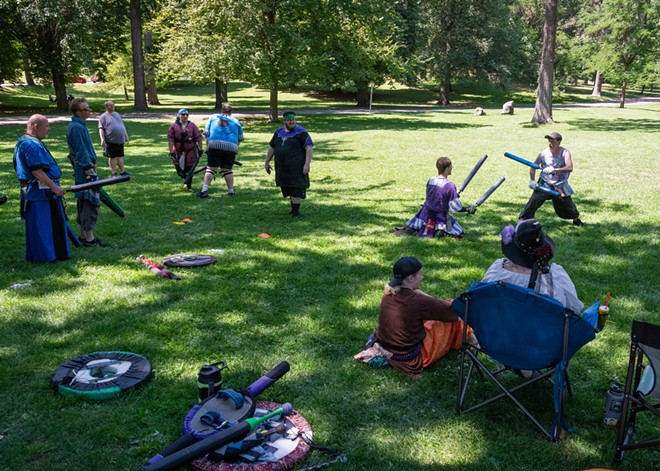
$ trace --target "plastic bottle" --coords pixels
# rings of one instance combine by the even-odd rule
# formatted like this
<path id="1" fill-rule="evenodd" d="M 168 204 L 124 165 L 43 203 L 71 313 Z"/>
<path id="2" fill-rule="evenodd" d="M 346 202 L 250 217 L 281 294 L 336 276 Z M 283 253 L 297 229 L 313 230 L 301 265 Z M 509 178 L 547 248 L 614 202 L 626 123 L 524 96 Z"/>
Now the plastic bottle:
<path id="1" fill-rule="evenodd" d="M 227 361 L 223 360 L 209 365 L 202 365 L 198 374 L 198 396 L 200 402 L 210 396 L 214 395 L 219 391 L 222 384 L 222 377 L 221 370 L 227 367 Z"/>
<path id="2" fill-rule="evenodd" d="M 24 284 L 17 283 L 19 284 L 15 284 L 9 287 L 9 289 L 19 289 L 29 287 L 33 286 L 30 284 L 32 283 L 22 283 Z"/>
<path id="3" fill-rule="evenodd" d="M 609 426 L 616 426 L 620 420 L 622 415 L 623 397 L 624 396 L 621 384 L 615 382 L 611 384 L 610 388 L 607 392 L 604 414 L 604 423 Z"/>

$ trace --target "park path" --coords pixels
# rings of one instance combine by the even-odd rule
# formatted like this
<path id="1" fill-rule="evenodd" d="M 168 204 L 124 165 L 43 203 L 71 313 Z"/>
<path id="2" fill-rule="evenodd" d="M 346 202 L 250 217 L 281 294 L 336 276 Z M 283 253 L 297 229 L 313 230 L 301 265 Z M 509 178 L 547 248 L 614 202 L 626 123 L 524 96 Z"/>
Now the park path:
<path id="1" fill-rule="evenodd" d="M 428 107 L 382 108 L 374 108 L 370 110 L 366 108 L 322 109 L 296 110 L 299 115 L 326 115 L 359 114 L 392 113 L 442 112 L 452 110 L 469 110 L 469 107 Z M 122 114 L 122 119 L 174 119 L 175 112 L 128 112 Z M 606 101 L 608 102 L 588 103 L 560 104 L 553 105 L 553 109 L 584 107 L 619 107 L 619 100 Z M 29 116 L 0 116 L 0 125 L 15 125 L 26 124 Z M 626 106 L 632 106 L 653 103 L 660 103 L 660 97 L 646 97 L 626 100 Z M 268 111 L 249 113 L 233 113 L 234 116 L 240 119 L 245 117 L 268 118 Z M 192 121 L 199 121 L 209 117 L 217 112 L 193 112 L 189 115 Z M 70 122 L 70 115 L 46 115 L 51 123 L 64 122 Z M 498 114 L 502 108 L 483 108 L 488 113 Z M 515 106 L 519 109 L 534 108 L 534 104 Z M 91 114 L 90 121 L 97 121 L 101 113 Z"/>

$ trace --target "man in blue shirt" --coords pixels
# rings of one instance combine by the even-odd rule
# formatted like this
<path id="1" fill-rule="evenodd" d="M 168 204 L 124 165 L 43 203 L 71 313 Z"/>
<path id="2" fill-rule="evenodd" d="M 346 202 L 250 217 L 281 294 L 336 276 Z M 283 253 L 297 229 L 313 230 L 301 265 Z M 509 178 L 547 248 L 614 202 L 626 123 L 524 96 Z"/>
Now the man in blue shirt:
<path id="1" fill-rule="evenodd" d="M 92 111 L 85 99 L 77 98 L 71 101 L 70 107 L 72 114 L 71 123 L 67 126 L 66 137 L 69 150 L 69 158 L 74 167 L 74 177 L 76 185 L 98 180 L 96 169 L 97 157 L 93 147 L 90 134 L 85 122 L 90 116 Z M 94 231 L 97 221 L 101 203 L 98 188 L 81 191 L 74 194 L 77 200 L 77 222 L 81 228 L 80 238 L 83 245 L 87 247 L 97 246 L 102 247 L 110 246 L 94 236 Z"/>

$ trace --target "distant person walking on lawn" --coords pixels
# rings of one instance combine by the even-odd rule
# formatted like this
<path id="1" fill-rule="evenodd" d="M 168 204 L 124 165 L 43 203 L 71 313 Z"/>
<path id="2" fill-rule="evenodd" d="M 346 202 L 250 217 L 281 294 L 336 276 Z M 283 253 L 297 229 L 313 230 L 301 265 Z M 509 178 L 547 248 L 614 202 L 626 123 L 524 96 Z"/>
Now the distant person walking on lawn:
<path id="1" fill-rule="evenodd" d="M 201 198 L 208 198 L 208 189 L 214 177 L 219 166 L 228 188 L 228 196 L 235 196 L 233 169 L 239 148 L 239 144 L 243 141 L 243 132 L 242 127 L 236 119 L 226 114 L 213 115 L 206 124 L 205 131 L 207 142 L 207 165 L 204 177 L 204 182 L 201 191 L 197 194 Z"/>
<path id="2" fill-rule="evenodd" d="M 547 200 L 551 199 L 556 213 L 561 219 L 572 219 L 575 226 L 584 226 L 585 224 L 581 221 L 579 212 L 571 198 L 574 192 L 568 182 L 570 175 L 573 170 L 572 156 L 569 150 L 561 146 L 562 136 L 555 131 L 545 136 L 548 141 L 548 148 L 540 152 L 535 161 L 541 168 L 541 173 L 538 183 L 535 179 L 536 169 L 530 167 L 530 179 L 529 186 L 534 190 L 539 186 L 551 189 L 561 193 L 561 198 L 541 191 L 534 191 L 526 205 L 519 216 L 519 220 L 533 219 L 536 212 Z"/>
<path id="3" fill-rule="evenodd" d="M 296 124 L 296 112 L 290 110 L 283 112 L 284 126 L 276 130 L 270 142 L 264 165 L 266 173 L 271 174 L 271 168 L 270 163 L 274 156 L 275 162 L 275 175 L 276 185 L 280 187 L 283 197 L 290 197 L 291 213 L 292 217 L 300 217 L 300 208 L 302 200 L 306 198 L 306 190 L 310 187 L 309 174 L 313 151 L 313 142 L 306 129 Z"/>
<path id="4" fill-rule="evenodd" d="M 465 207 L 461 204 L 455 184 L 449 180 L 453 167 L 451 160 L 447 157 L 441 157 L 436 160 L 437 175 L 428 180 L 426 187 L 426 198 L 419 212 L 408 221 L 406 227 L 395 230 L 395 235 L 399 236 L 406 235 L 415 235 L 428 238 L 450 236 L 460 239 L 464 237 L 464 230 L 459 224 L 449 213 L 462 212 L 474 214 L 476 210 L 476 206 Z"/>
<path id="5" fill-rule="evenodd" d="M 18 139 L 14 152 L 14 165 L 17 177 L 21 185 L 21 217 L 25 220 L 26 234 L 26 260 L 33 262 L 49 262 L 69 259 L 70 250 L 68 245 L 66 219 L 62 199 L 66 191 L 59 184 L 61 172 L 55 160 L 42 142 L 48 135 L 50 130 L 48 119 L 44 116 L 36 114 L 29 117 L 26 133 Z"/>
<path id="6" fill-rule="evenodd" d="M 98 180 L 98 176 L 96 171 L 97 157 L 93 147 L 90 134 L 86 122 L 92 111 L 85 99 L 77 98 L 71 102 L 70 107 L 73 115 L 66 131 L 66 138 L 69 149 L 69 158 L 74 167 L 74 177 L 76 185 Z M 94 236 L 94 230 L 96 226 L 101 204 L 98 188 L 75 192 L 77 203 L 77 222 L 81 228 L 80 238 L 83 245 L 87 247 L 97 246 L 104 247 L 110 246 Z"/>
<path id="7" fill-rule="evenodd" d="M 202 143 L 203 137 L 201 132 L 197 126 L 191 121 L 189 121 L 189 111 L 185 108 L 179 110 L 175 121 L 168 130 L 167 136 L 170 156 L 179 176 L 185 179 L 203 153 Z M 192 189 L 186 185 L 187 190 Z"/>
<path id="8" fill-rule="evenodd" d="M 99 133 L 104 154 L 108 159 L 108 163 L 113 177 L 117 175 L 117 167 L 121 175 L 128 175 L 124 166 L 124 145 L 129 143 L 129 138 L 122 119 L 119 113 L 115 111 L 115 103 L 109 100 L 105 102 L 105 112 L 99 117 Z"/>
<path id="9" fill-rule="evenodd" d="M 459 349 L 462 342 L 463 322 L 452 309 L 449 301 L 438 299 L 423 292 L 420 288 L 424 276 L 421 262 L 414 257 L 403 257 L 394 264 L 393 271 L 394 277 L 385 287 L 380 306 L 379 323 L 376 333 L 370 339 L 366 349 L 354 357 L 358 361 L 370 363 L 379 357 L 384 358 L 389 364 L 414 380 L 420 379 L 423 369 L 442 358 L 452 349 Z M 477 341 L 471 329 L 468 327 L 468 341 L 476 346 Z"/>

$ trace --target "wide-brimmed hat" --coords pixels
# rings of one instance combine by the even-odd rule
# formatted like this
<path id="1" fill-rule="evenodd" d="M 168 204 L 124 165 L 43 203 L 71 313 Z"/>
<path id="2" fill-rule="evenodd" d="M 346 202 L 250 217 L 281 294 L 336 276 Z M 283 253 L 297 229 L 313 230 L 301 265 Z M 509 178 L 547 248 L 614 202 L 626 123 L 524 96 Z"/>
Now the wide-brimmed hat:
<path id="1" fill-rule="evenodd" d="M 414 257 L 402 257 L 394 264 L 393 271 L 394 278 L 388 284 L 393 287 L 400 286 L 405 278 L 416 273 L 422 269 L 422 265 L 420 261 Z"/>
<path id="2" fill-rule="evenodd" d="M 501 233 L 502 241 L 502 253 L 511 261 L 516 264 L 530 269 L 534 267 L 535 263 L 540 270 L 546 274 L 549 270 L 548 262 L 553 258 L 555 251 L 555 246 L 554 242 L 542 229 L 541 223 L 535 219 L 527 219 L 519 222 L 515 228 L 511 225 L 504 228 Z"/>

